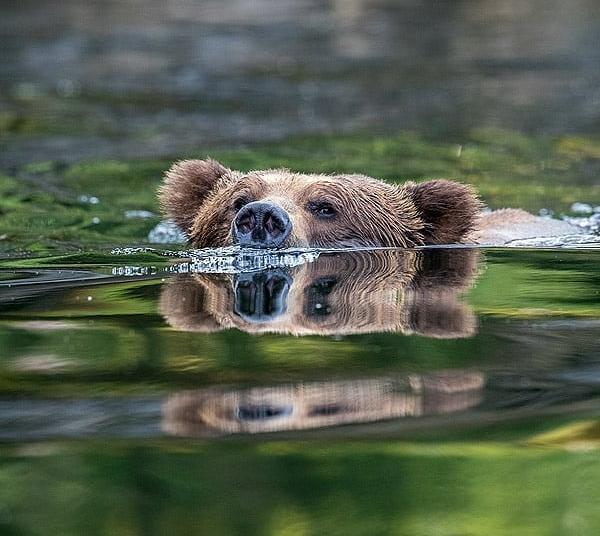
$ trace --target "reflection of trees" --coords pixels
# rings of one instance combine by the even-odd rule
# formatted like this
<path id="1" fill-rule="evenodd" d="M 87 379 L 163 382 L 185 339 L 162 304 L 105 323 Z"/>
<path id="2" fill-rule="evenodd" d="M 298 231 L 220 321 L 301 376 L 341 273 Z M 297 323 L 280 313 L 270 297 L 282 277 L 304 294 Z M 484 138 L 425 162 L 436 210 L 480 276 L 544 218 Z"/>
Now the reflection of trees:
<path id="1" fill-rule="evenodd" d="M 435 527 L 452 534 L 503 534 L 507 531 L 548 536 L 577 527 L 593 535 L 600 524 L 595 491 L 600 484 L 600 466 L 592 452 L 536 449 L 484 441 L 454 443 L 440 442 L 409 444 L 372 441 L 213 444 L 183 442 L 170 445 L 124 442 L 117 445 L 77 443 L 31 446 L 4 456 L 0 474 L 4 484 L 0 489 L 3 512 L 0 525 L 3 534 L 192 534 L 212 535 L 294 533 L 343 535 L 405 533 L 427 534 Z"/>
<path id="2" fill-rule="evenodd" d="M 515 126 L 533 129 L 593 123 L 599 75 L 596 37 L 600 23 L 600 5 L 590 0 L 563 2 L 556 0 L 457 2 L 396 2 L 361 0 L 329 2 L 215 2 L 190 3 L 178 0 L 162 2 L 150 0 L 142 11 L 136 2 L 64 2 L 59 5 L 4 9 L 7 52 L 1 60 L 12 80 L 42 85 L 54 92 L 71 86 L 93 97 L 100 93 L 110 113 L 120 115 L 122 105 L 135 122 L 127 127 L 129 134 L 152 124 L 162 133 L 163 147 L 176 134 L 191 145 L 215 139 L 239 139 L 247 129 L 254 140 L 292 132 L 346 129 L 361 125 L 391 128 L 444 126 L 455 132 L 475 126 Z M 95 117 L 100 101 L 82 105 L 84 114 Z M 148 105 L 139 110 L 127 105 L 129 99 Z M 113 120 L 109 126 L 117 131 L 126 127 Z M 157 115 L 153 101 L 160 100 L 161 115 Z M 273 121 L 265 122 L 265 110 Z"/>

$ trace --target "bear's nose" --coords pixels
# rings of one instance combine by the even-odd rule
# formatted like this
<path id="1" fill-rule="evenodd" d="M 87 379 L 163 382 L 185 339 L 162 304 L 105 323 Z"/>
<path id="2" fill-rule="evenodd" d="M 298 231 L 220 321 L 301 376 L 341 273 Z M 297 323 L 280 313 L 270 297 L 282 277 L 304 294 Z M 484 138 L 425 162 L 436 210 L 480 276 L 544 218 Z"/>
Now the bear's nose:
<path id="1" fill-rule="evenodd" d="M 233 222 L 233 232 L 235 240 L 242 246 L 266 248 L 273 248 L 280 247 L 287 238 L 291 230 L 292 225 L 288 215 L 283 208 L 273 203 L 263 202 L 253 202 L 244 206 L 237 214 Z"/>
<path id="2" fill-rule="evenodd" d="M 237 274 L 234 280 L 234 289 L 235 295 L 234 312 L 245 320 L 252 323 L 260 323 L 271 322 L 286 311 L 288 293 L 292 283 L 291 277 L 281 269 L 275 269 L 252 274 L 248 273 Z"/>

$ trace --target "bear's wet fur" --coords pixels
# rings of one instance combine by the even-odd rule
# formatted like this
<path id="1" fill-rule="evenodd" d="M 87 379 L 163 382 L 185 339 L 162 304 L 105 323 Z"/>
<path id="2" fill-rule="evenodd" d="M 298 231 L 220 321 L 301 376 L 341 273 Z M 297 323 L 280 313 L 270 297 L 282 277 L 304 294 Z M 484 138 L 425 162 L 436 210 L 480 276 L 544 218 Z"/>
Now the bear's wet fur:
<path id="1" fill-rule="evenodd" d="M 362 175 L 332 175 L 295 173 L 285 169 L 274 169 L 244 173 L 228 169 L 215 160 L 186 160 L 175 163 L 166 173 L 159 195 L 162 210 L 188 234 L 190 244 L 196 247 L 215 247 L 231 245 L 236 241 L 231 224 L 244 205 L 258 201 L 270 203 L 282 208 L 289 216 L 292 228 L 281 247 L 411 247 L 430 244 L 461 243 L 474 230 L 482 205 L 472 187 L 448 180 L 434 180 L 421 183 L 408 182 L 401 185 L 390 184 Z M 334 214 L 322 218 L 317 210 L 325 203 Z"/>
<path id="2" fill-rule="evenodd" d="M 186 160 L 175 163 L 167 172 L 159 193 L 162 209 L 188 235 L 190 245 L 197 247 L 221 247 L 236 243 L 258 247 L 316 247 L 321 248 L 398 247 L 407 248 L 424 245 L 463 244 L 503 245 L 515 241 L 582 234 L 583 230 L 564 221 L 536 216 L 519 209 L 504 209 L 483 212 L 483 205 L 471 186 L 443 179 L 397 185 L 356 174 L 331 175 L 295 173 L 286 169 L 274 169 L 244 173 L 230 170 L 215 160 Z M 265 239 L 262 223 L 252 231 L 252 240 L 238 230 L 249 210 L 256 210 L 259 218 L 272 217 L 268 225 L 280 236 L 278 240 Z M 254 241 L 255 232 L 262 236 Z"/>

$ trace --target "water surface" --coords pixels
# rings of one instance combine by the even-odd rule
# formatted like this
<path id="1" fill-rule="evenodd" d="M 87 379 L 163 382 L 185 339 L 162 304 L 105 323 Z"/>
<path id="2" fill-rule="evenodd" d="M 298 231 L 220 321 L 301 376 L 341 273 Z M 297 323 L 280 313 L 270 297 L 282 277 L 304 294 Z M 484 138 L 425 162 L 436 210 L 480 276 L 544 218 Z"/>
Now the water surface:
<path id="1" fill-rule="evenodd" d="M 598 459 L 600 375 L 600 285 L 597 251 L 444 248 L 415 251 L 392 250 L 312 254 L 294 262 L 284 255 L 257 264 L 238 259 L 225 270 L 152 253 L 80 258 L 77 267 L 38 260 L 35 267 L 19 267 L 20 261 L 4 261 L 0 283 L 0 423 L 3 526 L 8 533 L 192 533 L 200 526 L 211 534 L 260 533 L 404 534 L 505 532 L 549 534 L 575 527 L 580 534 L 592 534 L 598 526 L 593 489 L 600 483 Z M 45 498 L 34 511 L 24 506 Z"/>

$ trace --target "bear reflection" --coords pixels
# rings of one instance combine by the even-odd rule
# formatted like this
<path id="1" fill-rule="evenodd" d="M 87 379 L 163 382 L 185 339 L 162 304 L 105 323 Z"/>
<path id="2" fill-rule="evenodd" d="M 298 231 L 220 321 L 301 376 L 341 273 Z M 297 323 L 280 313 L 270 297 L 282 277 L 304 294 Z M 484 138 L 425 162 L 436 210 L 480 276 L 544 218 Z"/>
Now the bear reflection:
<path id="1" fill-rule="evenodd" d="M 411 375 L 406 377 L 362 379 L 358 380 L 304 383 L 245 389 L 208 388 L 203 390 L 188 391 L 172 395 L 163 406 L 163 430 L 172 435 L 197 437 L 227 434 L 276 432 L 328 427 L 345 424 L 372 422 L 399 418 L 446 414 L 468 409 L 478 404 L 482 398 L 484 379 L 482 373 L 465 371 L 447 371 L 425 375 Z"/>
<path id="2" fill-rule="evenodd" d="M 172 327 L 182 330 L 207 332 L 235 328 L 250 333 L 279 333 L 299 335 L 341 335 L 389 331 L 443 338 L 467 337 L 475 332 L 475 318 L 470 308 L 460 300 L 460 294 L 472 285 L 478 271 L 479 252 L 474 249 L 462 249 L 406 251 L 394 250 L 324 254 L 311 263 L 288 269 L 281 268 L 240 274 L 195 274 L 178 275 L 164 286 L 160 304 L 161 312 Z"/>
<path id="3" fill-rule="evenodd" d="M 198 274 L 177 276 L 165 285 L 161 298 L 161 312 L 175 329 L 209 332 L 233 327 L 254 334 L 270 332 L 299 335 L 343 335 L 388 331 L 447 338 L 471 336 L 475 330 L 475 318 L 469 307 L 460 301 L 460 294 L 472 285 L 478 272 L 478 251 L 465 249 L 408 251 L 388 250 L 320 255 L 314 262 L 288 269 L 280 268 L 232 275 Z M 244 389 L 215 387 L 172 394 L 163 405 L 163 429 L 170 434 L 190 436 L 287 431 L 449 413 L 465 410 L 480 403 L 485 379 L 481 373 L 469 371 L 453 371 L 403 377 L 359 379 L 283 385 Z"/>

